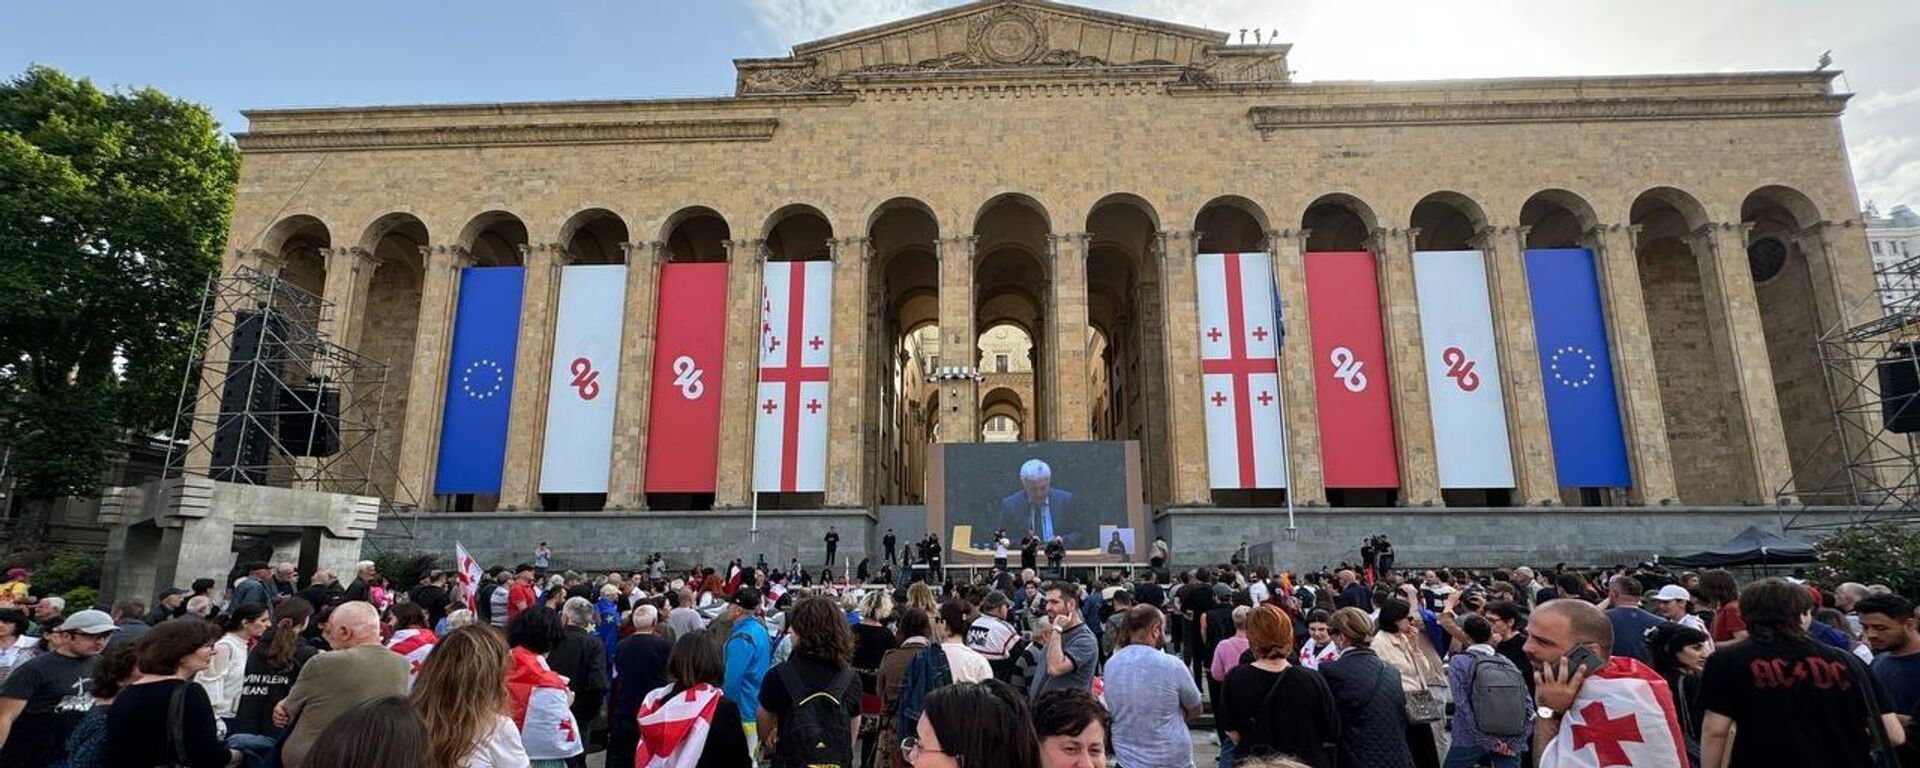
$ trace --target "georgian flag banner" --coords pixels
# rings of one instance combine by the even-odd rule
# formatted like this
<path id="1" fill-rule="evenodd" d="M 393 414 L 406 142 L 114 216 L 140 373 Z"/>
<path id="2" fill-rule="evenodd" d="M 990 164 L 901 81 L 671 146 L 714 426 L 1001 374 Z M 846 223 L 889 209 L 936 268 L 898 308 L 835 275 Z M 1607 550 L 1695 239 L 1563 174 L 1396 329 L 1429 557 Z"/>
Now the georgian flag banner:
<path id="1" fill-rule="evenodd" d="M 650 493 L 713 493 L 716 483 L 728 265 L 724 263 L 667 263 L 660 267 L 654 357 L 651 370 L 649 432 L 646 454 L 644 490 Z"/>
<path id="2" fill-rule="evenodd" d="M 1439 476 L 1441 488 L 1509 488 L 1515 485 L 1484 257 L 1481 251 L 1428 251 L 1412 255 Z"/>
<path id="3" fill-rule="evenodd" d="M 468 267 L 461 271 L 447 374 L 443 416 L 433 492 L 437 494 L 498 494 L 504 463 L 525 269 L 521 267 Z"/>
<path id="4" fill-rule="evenodd" d="M 1271 260 L 1267 253 L 1199 254 L 1195 262 L 1205 421 L 1210 485 L 1217 489 L 1287 488 L 1287 469 L 1278 360 L 1280 334 Z"/>
<path id="5" fill-rule="evenodd" d="M 1609 663 L 1585 681 L 1561 724 L 1559 732 L 1538 760 L 1538 768 L 1606 768 L 1610 766 L 1632 766 L 1636 768 L 1688 768 L 1684 745 L 1667 684 L 1656 672 L 1627 656 L 1613 656 Z"/>
<path id="6" fill-rule="evenodd" d="M 1563 487 L 1630 487 L 1631 480 L 1610 355 L 1610 347 L 1592 252 L 1583 249 L 1535 249 L 1526 251 L 1524 257 L 1558 484 Z"/>
<path id="7" fill-rule="evenodd" d="M 1315 382 L 1326 488 L 1398 488 L 1397 459 L 1374 254 L 1364 252 L 1317 252 L 1304 254 Z"/>
<path id="8" fill-rule="evenodd" d="M 627 270 L 626 265 L 581 265 L 562 268 L 547 406 L 547 417 L 539 487 L 539 493 L 606 493 L 609 477 Z"/>
<path id="9" fill-rule="evenodd" d="M 456 553 L 457 575 L 462 602 L 468 610 L 477 611 L 477 589 L 482 577 L 482 569 L 461 542 L 456 541 Z"/>
<path id="10" fill-rule="evenodd" d="M 764 276 L 758 389 L 755 403 L 754 490 L 760 492 L 803 492 L 824 490 L 827 444 L 829 362 L 832 348 L 831 330 L 833 265 L 829 260 L 766 262 Z"/>

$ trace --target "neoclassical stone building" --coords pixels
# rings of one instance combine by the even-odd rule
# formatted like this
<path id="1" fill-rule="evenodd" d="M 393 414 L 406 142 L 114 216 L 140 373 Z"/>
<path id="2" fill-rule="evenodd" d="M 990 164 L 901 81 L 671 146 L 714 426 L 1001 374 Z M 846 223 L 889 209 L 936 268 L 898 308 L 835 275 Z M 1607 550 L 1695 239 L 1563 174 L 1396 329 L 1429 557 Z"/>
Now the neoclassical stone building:
<path id="1" fill-rule="evenodd" d="M 263 110 L 249 112 L 228 265 L 274 270 L 335 304 L 326 333 L 399 371 L 383 403 L 380 488 L 401 508 L 422 550 L 459 538 L 492 563 L 545 539 L 584 562 L 614 565 L 640 551 L 723 558 L 747 538 L 760 273 L 768 261 L 831 259 L 835 269 L 828 479 L 823 494 L 760 494 L 761 549 L 811 552 L 828 521 L 857 532 L 909 525 L 927 440 L 976 441 L 987 418 L 1008 415 L 1028 440 L 1139 440 L 1154 527 L 1195 558 L 1222 555 L 1239 539 L 1268 540 L 1285 526 L 1281 492 L 1209 488 L 1196 319 L 1195 254 L 1270 251 L 1281 304 L 1304 307 L 1303 253 L 1369 250 L 1377 261 L 1401 483 L 1391 490 L 1325 487 L 1304 311 L 1290 317 L 1281 357 L 1299 538 L 1279 545 L 1310 565 L 1344 555 L 1364 532 L 1393 533 L 1408 560 L 1487 562 L 1526 555 L 1573 562 L 1583 552 L 1666 552 L 1716 541 L 1781 504 L 1844 502 L 1803 496 L 1840 469 L 1827 382 L 1813 344 L 1818 333 L 1878 311 L 1839 119 L 1846 102 L 1828 71 L 1420 82 L 1292 82 L 1286 44 L 1238 45 L 1221 32 L 1035 0 L 988 0 L 795 46 L 788 58 L 737 60 L 736 94 L 726 98 Z M 1485 254 L 1512 445 L 1514 488 L 1443 490 L 1438 482 L 1411 253 L 1468 248 Z M 1591 248 L 1597 265 L 1633 482 L 1623 489 L 1562 488 L 1556 482 L 1522 252 L 1537 248 Z M 658 266 L 674 262 L 725 262 L 730 280 L 719 468 L 712 496 L 644 492 L 650 429 L 647 418 Z M 628 264 L 611 476 L 605 494 L 537 494 L 558 269 L 575 264 Z M 498 497 L 433 496 L 433 475 L 459 270 L 492 264 L 527 268 L 505 469 Z M 978 349 L 983 332 L 1005 325 L 1029 336 L 1033 373 L 1026 391 L 936 373 L 910 338 L 936 327 L 938 349 Z"/>

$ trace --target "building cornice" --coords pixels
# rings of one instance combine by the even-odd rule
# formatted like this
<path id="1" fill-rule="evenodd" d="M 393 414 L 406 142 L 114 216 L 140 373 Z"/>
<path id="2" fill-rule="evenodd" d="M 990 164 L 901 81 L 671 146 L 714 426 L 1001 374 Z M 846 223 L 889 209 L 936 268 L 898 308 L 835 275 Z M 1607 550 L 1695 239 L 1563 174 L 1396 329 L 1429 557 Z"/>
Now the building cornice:
<path id="1" fill-rule="evenodd" d="M 780 122 L 774 117 L 704 119 L 491 124 L 261 132 L 239 133 L 234 138 L 242 152 L 254 153 L 480 147 L 493 146 L 667 143 L 688 142 L 770 141 Z"/>
<path id="2" fill-rule="evenodd" d="M 1770 95 L 1713 95 L 1658 97 L 1518 99 L 1486 99 L 1425 103 L 1389 103 L 1305 104 L 1256 106 L 1247 110 L 1252 127 L 1269 139 L 1274 132 L 1289 129 L 1370 126 L 1407 126 L 1461 124 L 1540 123 L 1767 118 L 1838 118 L 1849 96 L 1825 94 L 1774 94 Z"/>

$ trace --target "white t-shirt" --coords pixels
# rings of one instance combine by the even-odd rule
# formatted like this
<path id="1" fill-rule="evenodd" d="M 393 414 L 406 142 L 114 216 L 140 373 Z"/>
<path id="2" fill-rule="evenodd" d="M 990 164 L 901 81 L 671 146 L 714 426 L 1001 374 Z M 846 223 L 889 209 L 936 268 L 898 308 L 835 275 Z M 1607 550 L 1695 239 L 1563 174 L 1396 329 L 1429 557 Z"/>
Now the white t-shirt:
<path id="1" fill-rule="evenodd" d="M 1248 584 L 1248 591 L 1249 597 L 1253 605 L 1257 606 L 1266 601 L 1270 594 L 1267 586 L 1265 582 L 1257 579 Z"/>
<path id="2" fill-rule="evenodd" d="M 466 756 L 462 764 L 467 768 L 527 768 L 531 762 L 525 751 L 519 730 L 511 719 L 503 715 L 498 717 L 492 730 L 481 739 Z"/>
<path id="3" fill-rule="evenodd" d="M 1008 541 L 1004 538 L 996 540 L 994 552 L 994 558 L 1003 560 L 1008 557 L 1007 550 Z"/>
<path id="4" fill-rule="evenodd" d="M 962 645 L 950 642 L 944 642 L 940 645 L 947 657 L 953 682 L 979 683 L 993 678 L 993 672 L 986 658 L 979 653 Z"/>
<path id="5" fill-rule="evenodd" d="M 1019 634 L 1011 624 L 992 615 L 982 614 L 969 626 L 965 634 L 966 646 L 988 659 L 1006 659 L 1010 651 L 1020 638 Z"/>

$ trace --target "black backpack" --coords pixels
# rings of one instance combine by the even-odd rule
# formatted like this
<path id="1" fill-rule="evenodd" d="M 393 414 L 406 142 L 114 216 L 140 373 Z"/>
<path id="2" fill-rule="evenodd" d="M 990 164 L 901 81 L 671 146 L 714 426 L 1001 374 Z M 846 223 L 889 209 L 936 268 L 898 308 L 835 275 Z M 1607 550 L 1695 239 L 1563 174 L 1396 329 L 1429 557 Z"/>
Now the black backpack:
<path id="1" fill-rule="evenodd" d="M 850 768 L 854 763 L 854 750 L 846 704 L 839 698 L 855 681 L 855 670 L 843 667 L 825 689 L 808 689 L 792 663 L 778 666 L 782 681 L 793 702 L 792 708 L 778 722 L 777 758 L 775 764 L 792 768 Z"/>

